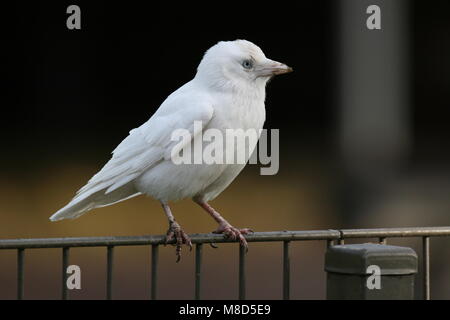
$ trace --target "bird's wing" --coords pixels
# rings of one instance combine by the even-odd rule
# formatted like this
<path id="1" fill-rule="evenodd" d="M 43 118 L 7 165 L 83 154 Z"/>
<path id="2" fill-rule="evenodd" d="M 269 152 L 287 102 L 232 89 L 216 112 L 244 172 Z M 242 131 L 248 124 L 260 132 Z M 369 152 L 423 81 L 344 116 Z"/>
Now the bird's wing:
<path id="1" fill-rule="evenodd" d="M 172 148 L 175 142 L 171 140 L 172 131 L 179 129 L 184 129 L 189 130 L 192 138 L 199 132 L 194 132 L 194 121 L 201 121 L 203 129 L 213 117 L 214 110 L 211 104 L 201 99 L 185 99 L 182 98 L 166 100 L 168 104 L 164 105 L 145 123 L 141 126 L 130 131 L 129 135 L 121 142 L 113 152 L 112 157 L 100 171 L 90 179 L 88 183 L 78 191 L 76 197 L 72 200 L 83 200 L 77 198 L 84 198 L 96 192 L 106 189 L 105 194 L 112 192 L 136 178 L 149 168 L 164 159 L 170 158 Z"/>

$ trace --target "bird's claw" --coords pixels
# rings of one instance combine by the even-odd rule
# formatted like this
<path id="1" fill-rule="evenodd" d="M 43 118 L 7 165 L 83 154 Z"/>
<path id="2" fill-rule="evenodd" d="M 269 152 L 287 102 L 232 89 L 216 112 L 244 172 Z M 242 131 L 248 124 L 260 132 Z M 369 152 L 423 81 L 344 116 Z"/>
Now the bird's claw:
<path id="1" fill-rule="evenodd" d="M 190 251 L 192 251 L 192 244 L 191 240 L 187 234 L 183 231 L 178 223 L 174 221 L 175 222 L 171 222 L 168 230 L 166 235 L 165 244 L 167 244 L 171 241 L 175 240 L 176 252 L 177 259 L 176 262 L 179 262 L 181 258 L 181 248 L 183 244 L 185 244 L 190 247 Z"/>
<path id="2" fill-rule="evenodd" d="M 228 223 L 221 223 L 218 228 L 212 233 L 220 234 L 224 234 L 225 237 L 234 241 L 235 240 L 239 240 L 241 246 L 242 246 L 246 249 L 246 253 L 248 250 L 248 244 L 244 236 L 253 232 L 254 231 L 248 228 L 239 229 L 234 227 Z"/>

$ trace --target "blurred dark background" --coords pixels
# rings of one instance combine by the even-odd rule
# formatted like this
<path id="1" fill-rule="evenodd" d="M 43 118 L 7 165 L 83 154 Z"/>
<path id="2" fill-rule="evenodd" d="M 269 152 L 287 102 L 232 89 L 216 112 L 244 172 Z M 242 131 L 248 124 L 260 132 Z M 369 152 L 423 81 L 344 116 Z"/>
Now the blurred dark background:
<path id="1" fill-rule="evenodd" d="M 306 2 L 300 4 L 270 8 L 263 5 L 231 3 L 222 6 L 202 3 L 175 4 L 170 2 L 146 4 L 113 4 L 109 2 L 79 3 L 82 10 L 82 29 L 77 31 L 67 30 L 65 9 L 72 2 L 61 2 L 55 5 L 30 3 L 17 8 L 8 41 L 9 57 L 7 67 L 8 86 L 6 101 L 16 107 L 6 109 L 9 119 L 3 129 L 15 137 L 14 146 L 19 139 L 30 148 L 39 148 L 41 156 L 49 157 L 42 164 L 47 166 L 54 157 L 54 147 L 67 157 L 79 157 L 79 149 L 96 151 L 101 156 L 126 136 L 129 130 L 146 121 L 171 92 L 194 77 L 198 65 L 205 51 L 220 40 L 247 39 L 259 45 L 269 57 L 284 61 L 299 71 L 288 77 L 277 79 L 268 88 L 268 106 L 267 127 L 285 129 L 284 139 L 294 135 L 309 143 L 308 132 L 314 130 L 314 136 L 329 136 L 329 130 L 324 130 L 323 122 L 330 128 L 332 116 L 325 101 L 330 88 L 332 31 L 329 24 L 332 16 L 326 3 Z"/>
<path id="2" fill-rule="evenodd" d="M 220 40 L 247 39 L 260 46 L 267 56 L 292 66 L 295 72 L 275 79 L 268 84 L 266 105 L 267 115 L 266 128 L 280 129 L 280 172 L 275 176 L 259 176 L 258 166 L 248 166 L 241 175 L 213 204 L 234 224 L 251 227 L 257 231 L 408 226 L 449 225 L 450 189 L 449 141 L 450 137 L 448 92 L 450 87 L 450 2 L 445 0 L 423 1 L 399 1 L 396 7 L 386 1 L 371 1 L 381 5 L 383 29 L 364 34 L 366 14 L 360 1 L 342 1 L 252 2 L 223 2 L 219 4 L 194 2 L 136 2 L 116 3 L 101 1 L 22 2 L 4 7 L 6 27 L 2 28 L 3 60 L 2 67 L 1 122 L 2 150 L 0 160 L 0 238 L 161 234 L 167 229 L 165 218 L 156 201 L 141 197 L 88 214 L 77 220 L 50 223 L 47 218 L 66 203 L 81 186 L 109 159 L 110 153 L 129 131 L 147 120 L 170 93 L 193 77 L 204 52 Z M 279 298 L 281 291 L 281 252 L 275 244 L 265 245 L 251 246 L 249 298 Z M 296 285 L 291 295 L 295 298 L 324 298 L 323 244 L 296 244 L 299 253 L 293 259 Z M 58 298 L 59 252 L 47 250 L 46 262 L 38 253 L 30 255 L 27 270 L 27 298 Z M 237 272 L 235 248 L 223 244 L 219 253 L 207 249 L 206 272 L 213 277 L 222 274 L 214 283 L 206 281 L 205 294 L 211 298 L 234 298 L 235 287 L 228 285 Z M 148 275 L 148 252 L 140 247 L 123 253 L 116 272 L 123 290 L 116 294 L 121 298 L 146 298 L 148 279 L 143 282 L 138 272 Z M 161 296 L 167 298 L 189 298 L 192 290 L 192 254 L 186 253 L 183 263 L 175 266 L 172 248 L 166 248 L 162 256 Z M 74 298 L 101 298 L 105 287 L 97 281 L 105 274 L 102 266 L 95 262 L 104 252 L 88 249 L 71 260 L 87 272 L 83 282 L 89 288 L 73 294 Z M 433 298 L 450 298 L 450 290 L 443 281 L 450 278 L 446 262 L 450 262 L 449 242 L 443 239 L 431 249 L 440 252 L 438 259 L 432 261 Z M 214 229 L 214 223 L 188 200 L 173 206 L 175 215 L 188 232 L 207 232 Z M 0 298 L 14 298 L 14 254 L 1 252 Z M 359 85 L 375 90 L 354 92 L 351 80 L 346 90 L 344 84 L 353 73 L 352 66 L 370 66 L 372 60 L 382 61 L 377 74 L 366 73 L 371 82 L 359 81 Z M 365 105 L 377 111 L 359 131 L 351 112 L 364 99 L 375 103 Z M 81 30 L 68 30 L 66 8 L 73 3 L 81 7 Z M 404 125 L 400 140 L 403 144 L 386 146 L 380 136 L 398 123 Z M 398 96 L 391 92 L 380 100 L 388 86 L 370 86 L 390 79 L 402 89 Z M 358 39 L 369 42 L 370 54 L 360 54 Z M 357 9 L 355 26 L 346 23 L 352 5 Z M 355 147 L 342 131 L 361 138 Z M 362 30 L 359 34 L 348 36 L 348 26 Z M 390 104 L 403 106 L 391 116 Z M 172 293 L 173 283 L 181 283 L 179 293 Z M 388 48 L 401 39 L 397 52 Z M 382 135 L 386 141 L 397 141 L 395 136 Z M 419 249 L 416 243 L 394 241 Z M 361 56 L 357 64 L 350 54 Z M 263 276 L 269 280 L 263 284 L 258 280 Z"/>

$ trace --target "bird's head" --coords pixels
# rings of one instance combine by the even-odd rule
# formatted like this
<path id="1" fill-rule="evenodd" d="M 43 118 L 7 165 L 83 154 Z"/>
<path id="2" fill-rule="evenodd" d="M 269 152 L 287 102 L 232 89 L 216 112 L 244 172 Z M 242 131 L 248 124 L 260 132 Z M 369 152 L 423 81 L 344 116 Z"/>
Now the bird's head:
<path id="1" fill-rule="evenodd" d="M 267 58 L 259 47 L 251 42 L 244 40 L 237 40 L 233 41 L 222 41 L 207 50 L 198 68 L 196 77 L 201 78 L 207 81 L 211 84 L 222 86 L 229 84 L 235 85 L 254 86 L 265 85 L 269 79 L 275 75 L 291 72 L 293 69 L 282 63 Z"/>

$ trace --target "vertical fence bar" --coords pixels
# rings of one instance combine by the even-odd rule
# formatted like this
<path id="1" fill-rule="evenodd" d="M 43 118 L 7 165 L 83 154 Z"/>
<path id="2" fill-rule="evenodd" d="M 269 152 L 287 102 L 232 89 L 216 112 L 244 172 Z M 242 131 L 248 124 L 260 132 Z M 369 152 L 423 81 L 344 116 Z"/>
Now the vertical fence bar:
<path id="1" fill-rule="evenodd" d="M 195 299 L 199 301 L 201 294 L 201 275 L 202 255 L 202 245 L 203 244 L 200 243 L 196 244 L 195 261 Z"/>
<path id="2" fill-rule="evenodd" d="M 423 296 L 424 300 L 430 300 L 430 243 L 429 238 L 430 237 L 426 236 L 422 238 L 423 242 L 423 292 Z"/>
<path id="3" fill-rule="evenodd" d="M 156 301 L 157 297 L 157 278 L 158 258 L 158 254 L 159 246 L 157 245 L 152 245 L 152 258 L 151 265 L 152 263 L 151 272 L 151 299 Z"/>
<path id="4" fill-rule="evenodd" d="M 66 247 L 62 248 L 62 300 L 67 300 L 68 298 L 67 279 L 68 277 L 67 272 L 69 257 L 69 247 Z"/>
<path id="5" fill-rule="evenodd" d="M 384 245 L 388 244 L 387 243 L 386 237 L 380 237 L 379 240 L 379 244 Z"/>
<path id="6" fill-rule="evenodd" d="M 326 239 L 326 244 L 327 248 L 328 248 L 334 245 L 334 240 L 328 239 L 327 241 Z"/>
<path id="7" fill-rule="evenodd" d="M 289 300 L 290 298 L 290 245 L 290 241 L 283 241 L 283 299 L 285 300 Z"/>
<path id="8" fill-rule="evenodd" d="M 113 270 L 114 250 L 114 246 L 108 246 L 107 249 L 107 282 L 106 299 L 111 301 L 112 297 L 112 292 L 113 288 L 112 286 L 113 274 Z"/>
<path id="9" fill-rule="evenodd" d="M 22 300 L 24 295 L 24 249 L 18 249 L 17 252 L 17 298 L 18 300 Z"/>
<path id="10" fill-rule="evenodd" d="M 245 268 L 246 248 L 240 244 L 239 249 L 239 300 L 245 300 L 246 296 L 246 285 L 245 272 Z"/>
<path id="11" fill-rule="evenodd" d="M 338 239 L 338 245 L 343 245 L 345 243 L 344 239 L 340 238 L 342 239 Z"/>

